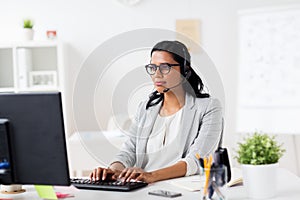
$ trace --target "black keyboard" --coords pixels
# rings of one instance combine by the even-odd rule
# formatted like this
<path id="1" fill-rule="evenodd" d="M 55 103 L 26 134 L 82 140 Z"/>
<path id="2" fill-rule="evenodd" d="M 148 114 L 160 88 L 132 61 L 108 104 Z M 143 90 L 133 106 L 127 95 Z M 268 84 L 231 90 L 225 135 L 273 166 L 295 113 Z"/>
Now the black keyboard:
<path id="1" fill-rule="evenodd" d="M 80 189 L 102 190 L 115 191 L 129 191 L 137 189 L 143 187 L 147 186 L 148 184 L 144 182 L 132 182 L 112 181 L 92 181 L 89 179 L 75 178 L 71 178 L 73 179 L 70 179 L 71 184 Z"/>

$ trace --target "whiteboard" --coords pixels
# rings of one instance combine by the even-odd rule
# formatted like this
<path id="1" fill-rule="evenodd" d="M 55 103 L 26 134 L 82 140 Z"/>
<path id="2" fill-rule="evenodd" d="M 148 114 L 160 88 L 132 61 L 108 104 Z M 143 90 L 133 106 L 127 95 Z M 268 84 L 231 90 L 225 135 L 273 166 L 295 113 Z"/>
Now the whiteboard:
<path id="1" fill-rule="evenodd" d="M 238 18 L 239 42 L 239 70 L 238 109 L 238 132 L 262 131 L 273 133 L 300 133 L 300 33 L 300 4 L 292 7 L 249 10 L 240 11 Z"/>

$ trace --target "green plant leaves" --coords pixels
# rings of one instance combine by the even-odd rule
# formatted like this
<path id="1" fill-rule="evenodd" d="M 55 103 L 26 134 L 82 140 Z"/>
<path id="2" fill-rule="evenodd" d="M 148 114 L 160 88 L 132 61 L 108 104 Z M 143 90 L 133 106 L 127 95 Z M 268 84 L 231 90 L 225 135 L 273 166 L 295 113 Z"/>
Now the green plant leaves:
<path id="1" fill-rule="evenodd" d="M 23 28 L 28 28 L 32 29 L 33 27 L 33 21 L 29 19 L 25 19 L 23 22 Z"/>
<path id="2" fill-rule="evenodd" d="M 251 136 L 246 137 L 248 138 L 244 138 L 244 142 L 242 143 L 238 143 L 239 147 L 238 152 L 237 150 L 238 156 L 236 156 L 236 157 L 239 163 L 244 164 L 259 165 L 266 164 L 270 164 L 277 163 L 279 159 L 284 155 L 282 154 L 286 151 L 282 148 L 282 145 L 278 145 L 275 139 L 275 136 L 271 136 L 266 134 L 261 134 L 256 132 Z"/>

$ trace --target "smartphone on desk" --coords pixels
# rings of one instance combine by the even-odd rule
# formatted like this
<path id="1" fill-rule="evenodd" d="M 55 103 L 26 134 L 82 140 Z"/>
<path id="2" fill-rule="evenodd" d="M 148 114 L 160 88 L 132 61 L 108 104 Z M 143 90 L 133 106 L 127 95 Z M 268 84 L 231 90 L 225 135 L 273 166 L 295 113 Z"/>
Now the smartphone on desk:
<path id="1" fill-rule="evenodd" d="M 148 193 L 149 195 L 153 195 L 165 197 L 171 197 L 169 198 L 181 196 L 183 194 L 176 192 L 169 191 L 163 190 L 152 190 L 154 191 L 149 191 Z"/>

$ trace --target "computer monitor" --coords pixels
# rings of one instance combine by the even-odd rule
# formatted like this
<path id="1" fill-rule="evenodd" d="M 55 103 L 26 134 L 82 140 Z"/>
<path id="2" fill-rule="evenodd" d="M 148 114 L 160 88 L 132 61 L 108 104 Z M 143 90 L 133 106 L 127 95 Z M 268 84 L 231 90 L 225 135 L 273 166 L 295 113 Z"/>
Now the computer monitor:
<path id="1" fill-rule="evenodd" d="M 1 175 L 5 183 L 8 180 L 15 184 L 30 184 L 53 185 L 70 185 L 68 162 L 63 119 L 61 95 L 58 91 L 51 93 L 12 93 L 8 94 L 0 93 L 0 116 L 2 127 L 0 133 L 0 137 L 2 137 L 2 143 L 6 144 L 9 146 L 0 148 L 0 150 L 8 155 L 7 159 L 0 155 L 0 162 L 4 163 L 9 162 L 8 170 L 2 169 L 2 175 L 0 172 L 0 184 L 1 182 Z M 5 178 L 5 172 L 10 172 L 10 179 Z"/>

